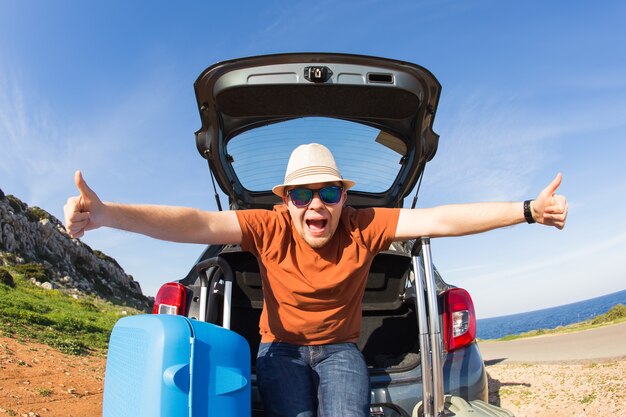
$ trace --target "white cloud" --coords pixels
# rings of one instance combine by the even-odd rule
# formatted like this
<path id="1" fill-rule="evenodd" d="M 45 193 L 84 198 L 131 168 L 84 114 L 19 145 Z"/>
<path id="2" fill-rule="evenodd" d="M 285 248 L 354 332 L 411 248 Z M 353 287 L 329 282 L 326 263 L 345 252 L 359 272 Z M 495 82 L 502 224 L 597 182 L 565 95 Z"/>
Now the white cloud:
<path id="1" fill-rule="evenodd" d="M 0 103 L 0 172 L 3 177 L 1 187 L 8 193 L 14 194 L 32 205 L 39 205 L 49 210 L 60 212 L 60 204 L 73 190 L 73 171 L 81 167 L 106 178 L 116 177 L 121 181 L 135 170 L 139 169 L 137 161 L 150 152 L 150 147 L 146 145 L 152 138 L 149 127 L 167 111 L 170 92 L 165 87 L 173 84 L 165 73 L 154 73 L 139 84 L 128 90 L 115 92 L 116 106 L 85 109 L 78 113 L 64 114 L 51 107 L 46 98 L 29 89 L 26 81 L 15 75 L 16 71 L 0 71 Z"/>
<path id="2" fill-rule="evenodd" d="M 602 133 L 609 129 L 622 129 L 626 124 L 623 114 L 626 102 L 612 92 L 586 97 L 571 101 L 557 93 L 550 99 L 560 102 L 558 107 L 545 102 L 550 93 L 542 90 L 542 97 L 512 96 L 504 97 L 498 92 L 490 93 L 478 91 L 460 99 L 454 91 L 446 100 L 447 110 L 440 107 L 435 128 L 441 136 L 438 153 L 426 170 L 424 190 L 436 190 L 436 195 L 457 201 L 470 201 L 523 199 L 532 196 L 548 183 L 559 168 L 547 172 L 550 177 L 546 178 L 546 171 L 563 164 L 560 160 L 565 149 L 573 144 L 570 138 L 588 137 L 600 146 L 609 146 Z"/>
<path id="3" fill-rule="evenodd" d="M 86 150 L 86 144 L 81 144 L 61 132 L 60 126 L 44 102 L 35 94 L 24 87 L 24 83 L 10 71 L 3 71 L 4 76 L 0 77 L 0 147 L 2 154 L 0 161 L 0 170 L 6 177 L 1 186 L 8 187 L 7 192 L 19 193 L 20 198 L 27 199 L 30 204 L 41 204 L 57 190 L 54 179 L 59 179 L 59 172 L 64 172 L 67 165 L 67 155 L 72 152 L 80 152 L 81 149 Z"/>
<path id="4" fill-rule="evenodd" d="M 540 271 L 545 271 L 550 268 L 559 267 L 566 265 L 571 265 L 573 261 L 583 259 L 593 259 L 597 254 L 607 255 L 607 251 L 615 251 L 615 249 L 626 245 L 626 232 L 608 237 L 603 240 L 592 242 L 585 242 L 586 244 L 580 246 L 576 245 L 572 248 L 564 252 L 558 250 L 557 255 L 549 254 L 545 257 L 540 257 L 535 260 L 504 269 L 500 269 L 496 272 L 486 274 L 482 274 L 466 278 L 469 280 L 475 280 L 476 282 L 485 281 L 517 280 L 519 279 L 526 280 L 534 274 Z"/>
<path id="5" fill-rule="evenodd" d="M 546 140 L 558 133 L 555 129 L 531 123 L 527 114 L 523 113 L 513 99 L 503 99 L 478 93 L 463 100 L 449 112 L 438 115 L 441 138 L 438 152 L 425 179 L 426 189 L 435 188 L 437 192 L 452 195 L 460 201 L 475 200 L 508 200 L 528 195 L 529 190 L 529 178 L 549 161 L 549 149 L 554 146 Z"/>

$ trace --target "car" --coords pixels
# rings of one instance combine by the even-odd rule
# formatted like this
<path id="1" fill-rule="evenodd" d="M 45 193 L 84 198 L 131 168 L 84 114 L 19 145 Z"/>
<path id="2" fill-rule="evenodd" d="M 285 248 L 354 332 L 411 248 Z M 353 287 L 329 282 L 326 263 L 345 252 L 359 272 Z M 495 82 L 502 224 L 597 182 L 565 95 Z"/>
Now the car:
<path id="1" fill-rule="evenodd" d="M 343 174 L 357 182 L 348 192 L 347 204 L 356 207 L 402 207 L 410 197 L 414 206 L 426 164 L 436 155 L 439 137 L 432 129 L 442 87 L 434 75 L 419 65 L 385 58 L 337 53 L 291 53 L 249 57 L 221 62 L 211 66 L 201 73 L 194 86 L 202 126 L 195 134 L 197 151 L 207 160 L 218 207 L 222 209 L 216 182 L 232 210 L 269 209 L 282 202 L 270 189 L 281 182 L 290 152 L 299 145 L 311 142 L 321 143 L 331 150 Z M 376 256 L 370 269 L 362 305 L 362 325 L 359 344 L 368 365 L 371 385 L 371 416 L 384 417 L 408 416 L 423 397 L 415 283 L 423 274 L 413 274 L 412 259 L 416 241 L 397 242 Z M 209 245 L 184 278 L 163 285 L 155 298 L 154 314 L 175 314 L 226 325 L 247 339 L 252 353 L 252 407 L 254 416 L 263 416 L 264 412 L 254 373 L 254 363 L 260 339 L 258 324 L 263 304 L 262 285 L 257 259 L 236 245 Z M 476 318 L 471 296 L 467 291 L 447 283 L 435 269 L 435 274 L 444 352 L 443 370 L 445 392 L 469 400 L 487 400 L 488 393 L 485 366 L 476 342 Z"/>

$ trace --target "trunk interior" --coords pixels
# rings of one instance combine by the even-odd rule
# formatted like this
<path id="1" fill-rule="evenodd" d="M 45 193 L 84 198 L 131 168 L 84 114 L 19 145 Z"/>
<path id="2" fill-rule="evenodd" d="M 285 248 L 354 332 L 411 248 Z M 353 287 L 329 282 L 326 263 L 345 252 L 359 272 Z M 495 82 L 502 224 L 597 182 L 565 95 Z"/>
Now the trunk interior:
<path id="1" fill-rule="evenodd" d="M 419 362 L 419 350 L 417 320 L 413 303 L 404 301 L 404 295 L 409 275 L 412 258 L 405 252 L 391 250 L 378 254 L 373 260 L 362 304 L 362 324 L 359 346 L 372 373 L 386 373 L 414 368 Z M 251 253 L 242 251 L 238 248 L 229 248 L 221 251 L 220 256 L 228 262 L 234 272 L 232 299 L 231 329 L 246 338 L 250 345 L 252 362 L 254 368 L 260 338 L 258 325 L 263 303 L 261 279 L 257 262 Z M 221 297 L 210 302 L 207 311 L 207 322 L 221 322 Z M 191 296 L 190 315 L 196 310 L 197 298 Z M 198 295 L 197 286 L 191 285 L 192 291 Z"/>

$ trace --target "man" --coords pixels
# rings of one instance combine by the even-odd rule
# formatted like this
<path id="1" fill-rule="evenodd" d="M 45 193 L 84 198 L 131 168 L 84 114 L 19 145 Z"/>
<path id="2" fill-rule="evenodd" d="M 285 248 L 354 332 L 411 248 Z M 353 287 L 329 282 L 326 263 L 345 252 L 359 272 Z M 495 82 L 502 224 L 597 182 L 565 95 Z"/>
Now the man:
<path id="1" fill-rule="evenodd" d="M 86 231 L 104 226 L 127 230 L 170 241 L 209 244 L 239 244 L 258 258 L 263 280 L 264 307 L 260 321 L 261 342 L 257 362 L 257 380 L 268 416 L 369 416 L 369 380 L 366 364 L 355 343 L 358 339 L 361 319 L 360 305 L 370 264 L 374 256 L 393 242 L 427 236 L 431 237 L 456 236 L 482 232 L 527 221 L 563 229 L 567 214 L 566 198 L 554 194 L 561 182 L 560 173 L 534 200 L 521 203 L 485 203 L 443 206 L 427 209 L 356 209 L 346 206 L 347 191 L 355 182 L 342 178 L 330 150 L 319 144 L 307 144 L 294 149 L 287 167 L 284 183 L 273 188 L 273 192 L 282 198 L 283 203 L 272 210 L 256 210 L 209 212 L 190 208 L 103 203 L 77 172 L 75 179 L 80 195 L 69 199 L 64 209 L 68 234 L 79 238 Z"/>

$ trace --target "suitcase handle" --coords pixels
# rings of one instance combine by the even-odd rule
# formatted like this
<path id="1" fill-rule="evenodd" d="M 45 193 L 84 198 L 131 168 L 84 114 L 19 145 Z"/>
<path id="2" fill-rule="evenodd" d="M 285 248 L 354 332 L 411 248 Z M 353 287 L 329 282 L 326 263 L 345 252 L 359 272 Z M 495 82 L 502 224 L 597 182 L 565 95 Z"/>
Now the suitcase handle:
<path id="1" fill-rule="evenodd" d="M 416 298 L 416 309 L 419 331 L 423 397 L 423 416 L 442 416 L 444 408 L 444 393 L 443 374 L 442 345 L 441 330 L 439 320 L 437 293 L 429 237 L 423 237 L 415 242 L 412 252 L 412 265 L 414 270 Z"/>
<path id="2" fill-rule="evenodd" d="M 231 310 L 232 288 L 233 279 L 234 275 L 232 269 L 226 260 L 218 255 L 200 262 L 196 264 L 195 269 L 199 276 L 201 286 L 200 301 L 200 306 L 199 321 L 206 321 L 206 311 L 211 268 L 217 268 L 221 270 L 225 284 L 224 289 L 223 318 L 222 327 L 230 330 L 231 320 Z"/>

